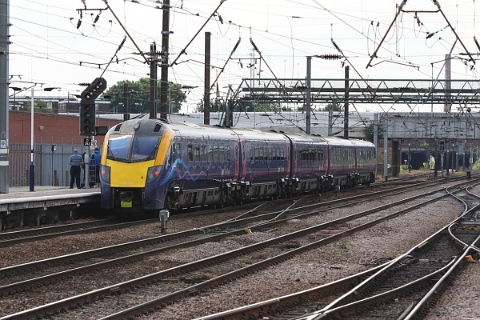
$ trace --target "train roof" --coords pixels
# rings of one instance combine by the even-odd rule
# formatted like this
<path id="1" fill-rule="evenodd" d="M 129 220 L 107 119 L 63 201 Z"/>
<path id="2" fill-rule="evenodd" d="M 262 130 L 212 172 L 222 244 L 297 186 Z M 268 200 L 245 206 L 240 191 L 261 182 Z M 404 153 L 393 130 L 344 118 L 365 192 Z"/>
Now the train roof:
<path id="1" fill-rule="evenodd" d="M 157 119 L 151 119 L 144 117 L 125 121 L 113 127 L 110 132 L 114 132 L 122 134 L 133 134 L 134 132 L 147 135 L 156 133 L 160 135 L 168 128 L 174 131 L 176 135 L 183 137 L 203 137 L 204 139 L 221 138 L 228 138 L 239 135 L 250 141 L 266 141 L 284 141 L 288 138 L 297 143 L 328 143 L 329 145 L 372 146 L 374 145 L 370 142 L 358 139 L 347 139 L 339 137 L 324 137 L 317 135 L 312 135 L 301 133 L 289 133 L 279 132 L 272 130 L 268 131 L 264 131 L 256 129 L 232 128 L 185 122 L 179 123 L 172 123 Z"/>

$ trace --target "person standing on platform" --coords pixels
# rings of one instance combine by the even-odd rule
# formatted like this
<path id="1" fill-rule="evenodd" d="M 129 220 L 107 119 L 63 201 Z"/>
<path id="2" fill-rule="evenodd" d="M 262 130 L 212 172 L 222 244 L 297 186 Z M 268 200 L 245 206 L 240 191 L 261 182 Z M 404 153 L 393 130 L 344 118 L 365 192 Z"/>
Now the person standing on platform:
<path id="1" fill-rule="evenodd" d="M 85 164 L 84 162 L 81 166 L 82 172 L 83 173 L 81 177 L 81 188 L 85 188 L 85 180 L 86 176 L 84 175 L 86 175 L 85 168 Z M 84 160 L 82 161 L 85 161 L 86 153 L 87 152 L 83 152 L 82 157 Z"/>
<path id="2" fill-rule="evenodd" d="M 69 163 L 71 167 L 70 170 L 70 189 L 73 189 L 73 186 L 74 182 L 75 182 L 78 189 L 80 189 L 80 181 L 81 167 L 84 163 L 82 156 L 78 154 L 78 150 L 74 148 L 72 156 L 70 156 Z"/>
<path id="3" fill-rule="evenodd" d="M 94 150 L 93 154 L 91 155 L 90 162 L 90 169 L 92 173 L 92 177 L 94 174 L 94 184 L 98 184 L 99 182 L 99 170 L 100 166 L 101 154 L 99 151 L 98 147 L 97 146 Z"/>

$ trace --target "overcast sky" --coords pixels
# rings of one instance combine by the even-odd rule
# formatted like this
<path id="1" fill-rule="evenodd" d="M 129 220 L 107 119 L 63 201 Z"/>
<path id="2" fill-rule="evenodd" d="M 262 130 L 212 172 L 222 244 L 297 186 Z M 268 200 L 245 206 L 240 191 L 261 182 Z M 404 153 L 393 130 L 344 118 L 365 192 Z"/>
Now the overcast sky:
<path id="1" fill-rule="evenodd" d="M 475 58 L 478 50 L 473 38 L 480 35 L 475 15 L 480 6 L 473 0 L 440 0 L 439 3 L 446 19 L 431 0 L 408 0 L 403 10 L 411 11 L 399 15 L 370 67 L 366 68 L 369 59 L 394 19 L 400 0 L 347 0 L 341 1 L 304 0 L 171 0 L 170 30 L 169 63 L 173 62 L 191 40 L 190 45 L 169 71 L 169 81 L 199 88 L 188 92 L 188 101 L 182 110 L 191 112 L 203 96 L 205 31 L 211 32 L 212 76 L 213 81 L 239 39 L 241 43 L 219 78 L 220 94 L 224 96 L 229 85 L 236 91 L 242 79 L 252 76 L 266 78 L 306 78 L 306 56 L 338 54 L 330 39 L 338 45 L 358 73 L 350 68 L 351 78 L 426 79 L 436 78 L 446 53 L 450 52 L 456 38 L 448 23 L 454 28 L 460 39 L 453 50 L 452 77 L 458 79 L 478 79 L 477 66 L 460 59 L 467 57 L 462 43 Z M 67 92 L 80 93 L 83 89 L 78 83 L 90 82 L 103 74 L 109 60 L 116 57 L 103 76 L 110 86 L 121 80 L 135 80 L 148 76 L 149 68 L 137 49 L 148 53 L 151 43 L 155 41 L 160 51 L 161 45 L 162 15 L 161 2 L 153 0 L 107 1 L 112 10 L 96 10 L 106 8 L 105 2 L 98 0 L 10 0 L 10 17 L 11 29 L 10 64 L 11 86 L 27 87 L 34 83 L 44 83 L 45 87 L 61 87 L 52 94 L 66 96 Z M 314 59 L 312 63 L 312 78 L 343 78 L 342 61 Z M 260 57 L 253 49 L 251 38 L 266 60 L 260 64 L 258 59 L 255 69 L 249 68 L 252 56 Z M 219 14 L 212 18 L 193 40 L 196 33 L 220 4 Z M 128 38 L 122 48 L 115 54 L 125 35 L 122 23 L 136 44 Z M 92 10 L 78 12 L 85 7 Z M 93 23 L 99 13 L 98 21 Z"/>

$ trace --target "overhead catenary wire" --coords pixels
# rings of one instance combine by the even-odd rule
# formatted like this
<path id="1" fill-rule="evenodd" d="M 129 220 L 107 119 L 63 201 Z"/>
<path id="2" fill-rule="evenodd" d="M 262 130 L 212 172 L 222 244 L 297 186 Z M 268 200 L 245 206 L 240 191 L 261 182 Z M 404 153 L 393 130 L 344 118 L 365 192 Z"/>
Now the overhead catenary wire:
<path id="1" fill-rule="evenodd" d="M 126 36 L 125 36 L 122 41 L 120 45 L 118 47 L 115 53 L 112 57 L 108 64 L 104 69 L 100 77 L 101 78 L 103 78 L 103 76 L 105 72 L 106 71 L 113 60 L 117 55 L 118 52 L 120 51 L 124 44 L 126 40 Z"/>
<path id="2" fill-rule="evenodd" d="M 236 43 L 224 65 L 221 69 L 216 78 L 210 87 L 210 91 L 211 91 L 217 82 L 220 76 L 223 72 L 224 71 L 226 66 L 231 59 L 232 55 L 234 54 L 238 47 L 241 41 L 241 38 L 239 38 Z"/>
<path id="3" fill-rule="evenodd" d="M 103 0 L 107 7 L 113 15 L 117 21 L 123 29 L 132 42 L 134 44 L 138 51 L 140 53 L 147 63 L 148 63 L 148 59 L 147 59 L 142 51 L 138 46 L 134 40 L 130 35 L 127 30 L 123 25 L 116 15 L 112 8 L 109 5 L 107 0 Z"/>
<path id="4" fill-rule="evenodd" d="M 200 32 L 211 19 L 216 13 L 221 6 L 226 0 L 221 0 L 220 3 L 210 16 L 204 23 L 197 32 L 187 44 L 181 51 L 175 59 L 170 65 L 171 66 L 175 65 L 177 60 L 181 57 L 180 56 L 184 54 L 189 46 L 197 36 Z"/>

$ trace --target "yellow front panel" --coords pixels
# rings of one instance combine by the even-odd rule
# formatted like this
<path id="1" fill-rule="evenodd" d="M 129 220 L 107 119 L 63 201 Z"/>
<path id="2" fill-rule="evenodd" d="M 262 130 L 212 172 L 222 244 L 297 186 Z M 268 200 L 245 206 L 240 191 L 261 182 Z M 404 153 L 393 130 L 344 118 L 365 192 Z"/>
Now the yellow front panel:
<path id="1" fill-rule="evenodd" d="M 109 160 L 106 160 L 106 165 L 110 167 L 111 171 L 111 187 L 122 187 L 126 188 L 145 187 L 145 183 L 146 179 L 147 171 L 149 167 L 154 166 L 154 160 L 144 162 L 132 163 L 126 163 Z"/>
<path id="2" fill-rule="evenodd" d="M 155 160 L 155 165 L 162 165 L 165 163 L 166 159 L 168 153 L 174 137 L 175 135 L 173 131 L 169 129 L 163 133 L 163 135 L 157 153 L 156 162 Z"/>

